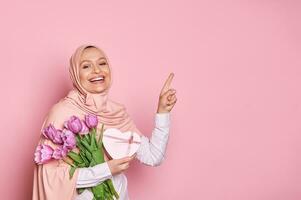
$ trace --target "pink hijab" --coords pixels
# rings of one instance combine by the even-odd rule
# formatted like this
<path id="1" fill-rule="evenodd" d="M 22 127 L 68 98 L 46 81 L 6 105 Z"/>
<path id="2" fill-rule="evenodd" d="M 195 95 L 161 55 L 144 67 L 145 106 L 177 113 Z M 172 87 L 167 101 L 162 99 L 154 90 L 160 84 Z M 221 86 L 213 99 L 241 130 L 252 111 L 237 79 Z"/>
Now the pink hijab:
<path id="1" fill-rule="evenodd" d="M 112 70 L 107 57 L 101 49 L 94 45 L 83 45 L 78 47 L 70 59 L 70 68 L 69 66 L 70 77 L 73 83 L 73 89 L 62 99 L 53 106 L 48 113 L 43 123 L 41 130 L 40 139 L 38 144 L 47 144 L 53 147 L 57 146 L 50 141 L 44 138 L 41 131 L 51 123 L 53 123 L 56 128 L 62 129 L 64 123 L 70 116 L 75 115 L 82 119 L 88 113 L 98 115 L 99 124 L 104 124 L 104 128 L 119 128 L 122 132 L 129 131 L 134 131 L 141 135 L 142 135 L 135 125 L 133 121 L 128 114 L 124 105 L 113 101 L 108 98 L 108 93 L 112 83 Z M 33 185 L 33 200 L 56 200 L 60 199 L 65 200 L 72 200 L 77 196 L 76 187 L 76 183 L 78 174 L 78 170 L 76 170 L 71 180 L 69 177 L 69 172 L 70 166 L 62 160 L 52 160 L 46 164 L 40 165 L 35 165 Z M 95 47 L 102 51 L 110 67 L 111 77 L 111 82 L 105 91 L 96 94 L 90 93 L 83 88 L 80 82 L 79 75 L 79 71 L 80 59 L 83 52 L 88 47 Z"/>

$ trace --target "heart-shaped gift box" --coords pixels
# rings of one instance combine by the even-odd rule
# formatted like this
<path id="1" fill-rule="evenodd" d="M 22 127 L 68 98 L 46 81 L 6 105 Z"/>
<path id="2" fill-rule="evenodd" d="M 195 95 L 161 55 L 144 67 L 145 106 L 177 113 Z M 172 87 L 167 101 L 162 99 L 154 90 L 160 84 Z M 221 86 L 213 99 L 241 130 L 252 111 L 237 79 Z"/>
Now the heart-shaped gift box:
<path id="1" fill-rule="evenodd" d="M 107 152 L 113 159 L 117 159 L 122 158 L 127 156 L 131 156 L 136 153 L 140 145 L 141 141 L 141 136 L 135 132 L 131 131 L 121 132 L 119 129 L 115 128 L 107 128 L 103 133 L 103 137 L 102 139 L 104 147 Z"/>

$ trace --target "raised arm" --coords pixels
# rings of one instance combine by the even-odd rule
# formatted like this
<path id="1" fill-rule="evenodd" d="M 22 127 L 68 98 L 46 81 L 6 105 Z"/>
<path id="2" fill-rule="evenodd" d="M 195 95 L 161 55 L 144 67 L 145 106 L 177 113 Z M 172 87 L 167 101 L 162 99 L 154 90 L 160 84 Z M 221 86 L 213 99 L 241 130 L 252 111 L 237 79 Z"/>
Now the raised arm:
<path id="1" fill-rule="evenodd" d="M 167 113 L 156 113 L 155 118 L 155 126 L 153 130 L 152 135 L 150 139 L 147 137 L 142 135 L 141 138 L 141 144 L 137 152 L 136 157 L 141 163 L 151 166 L 157 166 L 161 164 L 164 159 L 164 157 L 166 149 L 168 142 L 169 134 L 170 118 L 170 114 L 169 112 Z"/>
<path id="2" fill-rule="evenodd" d="M 136 158 L 141 162 L 147 165 L 152 166 L 157 166 L 161 164 L 164 159 L 164 157 L 168 141 L 169 136 L 170 120 L 170 112 L 174 106 L 177 100 L 175 93 L 177 93 L 175 89 L 170 88 L 171 83 L 175 73 L 170 73 L 162 88 L 159 96 L 159 100 L 157 110 L 155 117 L 155 127 L 153 131 L 150 140 L 148 137 L 141 135 L 141 144 L 137 152 Z"/>

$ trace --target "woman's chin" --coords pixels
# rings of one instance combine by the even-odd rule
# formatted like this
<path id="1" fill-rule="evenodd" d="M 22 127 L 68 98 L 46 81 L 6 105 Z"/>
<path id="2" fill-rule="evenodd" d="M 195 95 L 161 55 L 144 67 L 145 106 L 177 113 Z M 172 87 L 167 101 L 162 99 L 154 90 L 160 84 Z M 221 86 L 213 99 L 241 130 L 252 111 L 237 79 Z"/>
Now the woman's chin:
<path id="1" fill-rule="evenodd" d="M 97 86 L 99 87 L 94 86 L 94 87 L 89 89 L 88 91 L 92 93 L 101 93 L 106 90 L 107 87 L 101 86 Z"/>

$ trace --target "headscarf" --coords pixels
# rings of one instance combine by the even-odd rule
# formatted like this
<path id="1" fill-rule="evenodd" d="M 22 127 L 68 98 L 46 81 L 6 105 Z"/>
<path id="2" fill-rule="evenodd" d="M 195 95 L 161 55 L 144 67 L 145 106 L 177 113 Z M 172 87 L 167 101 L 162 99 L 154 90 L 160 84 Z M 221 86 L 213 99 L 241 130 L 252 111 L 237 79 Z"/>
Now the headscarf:
<path id="1" fill-rule="evenodd" d="M 100 48 L 94 45 L 86 44 L 78 47 L 71 57 L 70 62 L 69 71 L 73 86 L 69 93 L 52 107 L 48 113 L 42 125 L 40 137 L 38 144 L 47 144 L 55 148 L 57 146 L 50 141 L 44 138 L 42 134 L 43 129 L 51 123 L 58 129 L 62 129 L 65 121 L 69 119 L 73 115 L 83 119 L 86 114 L 93 114 L 98 116 L 99 124 L 104 124 L 104 128 L 119 128 L 122 132 L 129 131 L 133 131 L 142 136 L 141 132 L 137 128 L 127 112 L 125 106 L 108 98 L 108 93 L 113 81 L 112 70 L 108 58 Z M 76 170 L 72 178 L 69 178 L 69 174 L 70 166 L 62 160 L 54 160 L 42 165 L 35 165 L 33 185 L 33 200 L 58 200 L 56 199 L 73 200 L 78 195 L 76 191 L 76 183 L 78 174 L 78 170 Z M 111 81 L 108 87 L 100 93 L 90 93 L 81 85 L 79 75 L 79 69 L 81 56 L 83 52 L 88 47 L 95 47 L 101 51 L 105 57 L 110 69 L 111 77 Z"/>
<path id="2" fill-rule="evenodd" d="M 99 118 L 100 123 L 104 124 L 108 128 L 117 128 L 124 132 L 129 130 L 134 131 L 141 135 L 140 131 L 138 130 L 126 111 L 125 106 L 119 103 L 115 102 L 108 98 L 108 93 L 113 81 L 113 71 L 108 58 L 104 52 L 98 47 L 94 45 L 83 45 L 76 49 L 76 50 L 70 59 L 70 65 L 69 69 L 70 75 L 71 81 L 72 79 L 74 89 L 69 92 L 65 100 L 75 105 L 84 112 L 97 115 Z M 80 59 L 83 52 L 87 47 L 94 47 L 102 52 L 109 66 L 111 75 L 111 81 L 109 85 L 105 90 L 100 93 L 90 93 L 82 86 L 80 82 L 79 75 Z"/>

